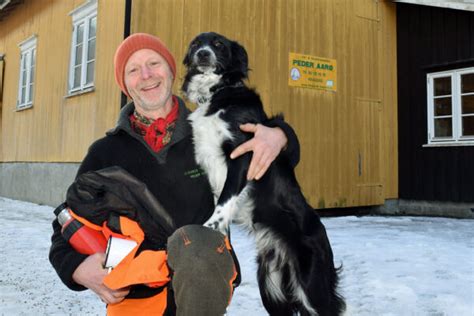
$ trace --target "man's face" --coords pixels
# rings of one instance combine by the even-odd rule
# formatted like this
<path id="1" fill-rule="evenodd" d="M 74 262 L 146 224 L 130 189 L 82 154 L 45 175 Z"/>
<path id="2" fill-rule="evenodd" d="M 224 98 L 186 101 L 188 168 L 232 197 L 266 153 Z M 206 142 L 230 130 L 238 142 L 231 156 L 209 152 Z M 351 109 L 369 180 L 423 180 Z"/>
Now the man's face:
<path id="1" fill-rule="evenodd" d="M 173 77 L 169 66 L 164 58 L 156 52 L 150 49 L 142 49 L 133 53 L 125 65 L 124 76 L 125 85 L 136 106 L 137 110 L 143 114 L 149 116 L 157 111 L 161 114 L 167 114 L 161 112 L 165 109 L 165 105 L 171 106 L 172 102 L 172 89 Z"/>

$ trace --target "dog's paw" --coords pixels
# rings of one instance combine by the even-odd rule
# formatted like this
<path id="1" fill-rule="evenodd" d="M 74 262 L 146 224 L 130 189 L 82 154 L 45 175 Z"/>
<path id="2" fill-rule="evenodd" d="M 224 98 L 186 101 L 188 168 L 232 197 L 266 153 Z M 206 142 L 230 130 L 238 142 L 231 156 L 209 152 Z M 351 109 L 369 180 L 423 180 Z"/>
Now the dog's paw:
<path id="1" fill-rule="evenodd" d="M 225 235 L 227 235 L 228 225 L 227 221 L 224 220 L 224 217 L 214 216 L 212 216 L 203 226 L 216 230 L 220 232 Z"/>

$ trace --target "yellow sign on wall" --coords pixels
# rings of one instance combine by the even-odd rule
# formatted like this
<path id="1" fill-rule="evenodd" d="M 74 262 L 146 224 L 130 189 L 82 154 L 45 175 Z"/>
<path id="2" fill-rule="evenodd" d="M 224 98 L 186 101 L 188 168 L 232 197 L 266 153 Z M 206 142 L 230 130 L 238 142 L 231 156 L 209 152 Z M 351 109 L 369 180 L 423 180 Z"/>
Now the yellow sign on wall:
<path id="1" fill-rule="evenodd" d="M 307 88 L 319 89 L 331 91 L 337 91 L 337 63 L 335 59 L 320 58 L 315 56 L 299 54 L 289 52 L 289 75 L 288 82 L 289 86 Z"/>

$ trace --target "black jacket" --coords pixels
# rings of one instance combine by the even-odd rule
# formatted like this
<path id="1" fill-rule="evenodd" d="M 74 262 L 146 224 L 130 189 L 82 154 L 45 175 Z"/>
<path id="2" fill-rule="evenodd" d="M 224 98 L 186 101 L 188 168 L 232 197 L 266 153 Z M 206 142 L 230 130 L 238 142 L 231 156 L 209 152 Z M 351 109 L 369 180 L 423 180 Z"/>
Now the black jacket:
<path id="1" fill-rule="evenodd" d="M 190 112 L 185 106 L 183 101 L 179 99 L 179 117 L 170 143 L 157 153 L 153 152 L 145 142 L 141 136 L 132 131 L 129 120 L 130 115 L 134 109 L 133 103 L 128 104 L 122 109 L 117 126 L 111 130 L 102 138 L 92 144 L 78 171 L 76 178 L 85 172 L 98 170 L 113 166 L 119 166 L 144 183 L 151 192 L 171 216 L 176 226 L 179 227 L 190 224 L 203 224 L 212 214 L 214 207 L 214 201 L 209 183 L 206 176 L 194 158 L 191 127 L 187 119 Z M 52 245 L 50 249 L 49 259 L 64 284 L 74 291 L 87 289 L 73 281 L 72 275 L 78 266 L 87 256 L 78 253 L 63 239 L 58 222 L 54 219 L 53 226 Z M 285 154 L 294 167 L 299 162 L 299 143 L 292 129 L 280 119 L 269 122 L 268 126 L 278 126 L 283 129 L 288 138 L 288 146 Z"/>

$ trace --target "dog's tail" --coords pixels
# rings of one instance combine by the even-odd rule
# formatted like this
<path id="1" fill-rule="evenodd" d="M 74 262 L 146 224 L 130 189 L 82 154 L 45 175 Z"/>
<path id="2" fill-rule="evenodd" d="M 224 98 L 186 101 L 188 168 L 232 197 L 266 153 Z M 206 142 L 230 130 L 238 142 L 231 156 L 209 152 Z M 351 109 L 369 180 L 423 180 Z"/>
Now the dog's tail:
<path id="1" fill-rule="evenodd" d="M 333 306 L 334 315 L 342 315 L 342 314 L 346 309 L 346 305 L 344 297 L 338 292 L 338 288 L 340 280 L 343 270 L 343 263 L 341 262 L 340 266 L 335 268 L 335 276 L 333 292 L 331 296 L 333 301 L 330 305 Z"/>

